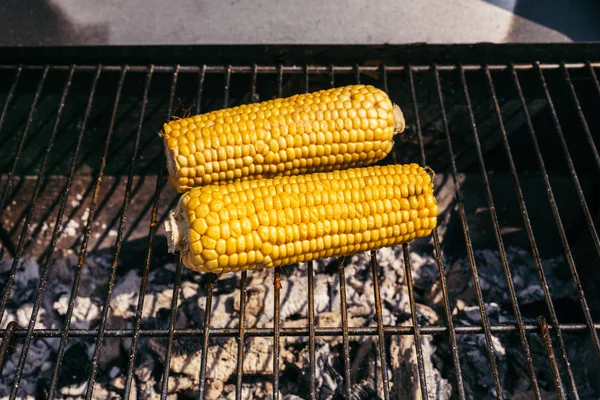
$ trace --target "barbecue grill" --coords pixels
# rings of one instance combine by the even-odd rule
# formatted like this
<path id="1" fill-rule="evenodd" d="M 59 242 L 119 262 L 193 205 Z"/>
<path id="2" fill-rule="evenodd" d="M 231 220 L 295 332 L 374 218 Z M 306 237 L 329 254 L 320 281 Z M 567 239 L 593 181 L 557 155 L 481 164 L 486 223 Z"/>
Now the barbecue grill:
<path id="1" fill-rule="evenodd" d="M 596 227 L 600 213 L 599 155 L 600 45 L 479 45 L 447 46 L 275 46 L 5 49 L 0 57 L 0 261 L 0 398 L 239 398 L 599 398 L 600 304 L 598 298 L 600 243 Z M 157 131 L 165 120 L 228 106 L 360 82 L 383 88 L 404 111 L 408 130 L 396 140 L 393 152 L 380 164 L 416 162 L 433 168 L 440 211 L 439 225 L 433 235 L 395 248 L 333 260 L 322 260 L 268 270 L 214 276 L 186 270 L 178 255 L 168 254 L 163 223 L 179 197 L 168 183 L 163 148 Z"/>

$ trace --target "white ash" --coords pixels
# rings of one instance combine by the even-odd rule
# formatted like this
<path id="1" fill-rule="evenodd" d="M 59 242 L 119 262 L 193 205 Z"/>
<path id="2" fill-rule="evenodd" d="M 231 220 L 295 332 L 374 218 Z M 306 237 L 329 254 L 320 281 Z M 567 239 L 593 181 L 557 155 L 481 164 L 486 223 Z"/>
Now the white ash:
<path id="1" fill-rule="evenodd" d="M 82 213 L 81 220 L 84 224 L 87 223 L 88 219 L 89 219 L 90 211 L 89 207 L 86 207 L 83 214 Z"/>
<path id="2" fill-rule="evenodd" d="M 438 280 L 439 268 L 428 240 L 423 240 L 409 245 L 417 322 L 422 325 L 445 324 L 445 314 Z M 412 325 L 402 245 L 377 251 L 383 324 L 388 325 Z M 97 327 L 106 293 L 113 254 L 103 253 L 86 258 L 71 323 L 71 328 L 92 329 Z M 370 254 L 361 254 L 344 259 L 348 326 L 377 326 Z M 498 251 L 482 250 L 475 253 L 487 314 L 491 323 L 515 323 Z M 169 258 L 151 265 L 142 316 L 142 329 L 166 328 L 170 318 L 176 264 Z M 273 338 L 247 337 L 244 344 L 242 398 L 269 398 L 272 391 Z M 197 395 L 203 341 L 198 337 L 176 337 L 173 343 L 168 388 L 169 397 Z M 281 336 L 279 345 L 281 399 L 306 398 L 308 389 L 308 337 Z M 207 398 L 234 398 L 238 345 L 235 338 L 210 338 L 207 354 Z M 421 344 L 430 398 L 449 399 L 457 390 L 447 335 L 421 336 Z M 73 255 L 54 260 L 37 326 L 63 327 L 78 257 Z M 350 336 L 353 388 L 356 398 L 377 398 L 382 396 L 377 336 Z M 465 389 L 470 398 L 483 398 L 494 390 L 484 335 L 457 335 Z M 308 328 L 308 280 L 306 263 L 281 268 L 280 317 L 282 328 Z M 388 349 L 390 392 L 409 398 L 420 398 L 414 338 L 410 335 L 389 336 Z M 317 261 L 314 268 L 315 322 L 319 327 L 341 327 L 340 287 L 337 258 Z M 481 325 L 481 315 L 472 287 L 471 269 L 467 259 L 445 260 L 454 325 Z M 141 262 L 131 265 L 120 262 L 110 302 L 108 328 L 133 328 L 141 281 Z M 105 338 L 93 398 L 123 397 L 130 338 Z M 166 338 L 144 338 L 139 341 L 132 386 L 138 398 L 155 398 L 160 391 L 166 344 Z M 506 398 L 530 391 L 526 364 L 518 335 L 493 335 L 494 348 Z M 339 398 L 343 392 L 342 337 L 316 336 L 317 378 L 320 399 Z M 274 270 L 248 272 L 245 315 L 247 328 L 273 328 Z M 207 276 L 183 268 L 180 291 L 177 295 L 176 329 L 202 328 L 205 316 Z M 215 284 L 211 314 L 211 328 L 235 328 L 239 325 L 240 303 L 240 274 L 220 275 Z M 27 322 L 39 282 L 40 267 L 34 260 L 22 260 L 3 322 L 3 327 L 11 320 Z M 543 301 L 535 266 L 528 251 L 508 247 L 507 253 L 520 304 Z M 33 340 L 26 372 L 23 376 L 23 395 L 33 394 L 49 381 L 38 377 L 51 375 L 58 341 Z M 554 298 L 574 298 L 573 286 L 557 272 L 564 267 L 564 259 L 542 260 Z M 70 341 L 66 349 L 89 365 L 95 342 Z M 18 346 L 8 359 L 0 381 L 0 399 L 13 382 L 6 371 L 13 371 L 21 351 Z M 85 367 L 82 374 L 76 374 L 59 389 L 61 394 L 76 393 L 87 378 Z M 577 344 L 577 337 L 568 338 L 570 359 L 583 359 L 587 348 Z M 545 348 L 531 339 L 532 354 L 537 363 L 545 363 Z M 572 365 L 575 375 L 588 376 L 594 363 L 587 362 Z M 553 391 L 552 377 L 541 371 L 539 380 L 543 390 Z M 11 263 L 0 263 L 0 274 L 8 273 Z M 580 394 L 594 394 L 593 390 L 584 382 Z"/>
<path id="3" fill-rule="evenodd" d="M 414 336 L 411 335 L 393 336 L 390 343 L 393 389 L 393 398 L 406 398 L 417 399 L 422 398 L 422 390 L 419 378 L 416 347 L 415 345 Z M 424 363 L 426 388 L 429 399 L 449 399 L 451 395 L 452 387 L 448 380 L 443 378 L 439 370 L 430 361 Z M 433 343 L 431 336 L 422 336 L 420 342 L 421 347 L 424 360 L 431 360 L 436 350 L 436 346 Z M 412 325 L 407 321 L 402 325 Z"/>
<path id="4" fill-rule="evenodd" d="M 115 284 L 111 298 L 110 304 L 113 315 L 123 318 L 135 317 L 135 308 L 137 305 L 137 300 L 139 293 L 139 287 L 141 278 L 137 271 L 131 269 L 125 276 L 121 277 L 119 281 Z"/>
<path id="5" fill-rule="evenodd" d="M 77 329 L 89 329 L 100 316 L 100 308 L 95 304 L 91 298 L 87 297 L 80 297 L 78 296 L 75 301 L 71 322 L 71 327 Z M 53 306 L 55 310 L 59 315 L 63 316 L 67 314 L 69 302 L 69 295 L 65 294 L 55 301 Z"/>
<path id="6" fill-rule="evenodd" d="M 75 237 L 79 235 L 80 231 L 80 223 L 73 219 L 70 219 L 62 228 L 61 233 L 62 233 L 68 237 Z"/>
<path id="7" fill-rule="evenodd" d="M 75 200 L 71 200 L 71 206 L 74 208 L 80 205 L 81 201 L 83 198 L 83 196 L 79 193 L 77 193 L 75 197 Z"/>
<path id="8" fill-rule="evenodd" d="M 544 297 L 537 271 L 533 258 L 528 251 L 518 248 L 509 247 L 506 252 L 507 260 L 509 265 L 516 294 L 520 305 L 544 301 Z M 511 305 L 510 294 L 499 252 L 492 250 L 476 250 L 474 254 L 481 290 L 485 301 Z M 461 258 L 451 265 L 447 273 L 447 281 L 449 297 L 455 299 L 459 299 L 470 305 L 477 305 L 470 263 L 467 258 Z M 563 257 L 542 260 L 544 272 L 554 300 L 565 298 L 576 298 L 575 286 L 573 280 L 564 278 L 565 261 Z M 430 289 L 426 297 L 426 303 L 438 308 L 442 306 L 441 286 L 438 279 Z"/>

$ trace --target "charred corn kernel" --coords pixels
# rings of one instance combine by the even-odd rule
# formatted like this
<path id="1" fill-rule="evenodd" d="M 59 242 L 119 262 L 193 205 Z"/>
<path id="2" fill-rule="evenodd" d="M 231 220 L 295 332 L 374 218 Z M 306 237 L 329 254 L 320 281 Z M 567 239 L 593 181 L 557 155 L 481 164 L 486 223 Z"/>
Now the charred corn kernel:
<path id="1" fill-rule="evenodd" d="M 333 170 L 372 164 L 384 157 L 392 150 L 394 134 L 403 132 L 405 127 L 404 117 L 399 107 L 393 104 L 385 92 L 372 86 L 359 84 L 224 109 L 165 123 L 161 132 L 167 152 L 167 164 L 171 183 L 181 193 L 195 187 L 220 181 L 273 175 L 291 175 Z M 211 205 L 211 211 L 215 211 L 219 205 Z"/>
<path id="2" fill-rule="evenodd" d="M 347 256 L 358 252 L 376 249 L 405 242 L 417 237 L 429 235 L 436 225 L 438 208 L 433 191 L 433 182 L 427 170 L 415 164 L 353 168 L 339 171 L 267 178 L 259 178 L 194 188 L 183 194 L 175 211 L 171 213 L 167 226 L 170 251 L 181 250 L 185 266 L 194 270 L 216 273 L 273 267 L 301 261 L 308 261 L 327 256 Z M 237 218 L 224 221 L 215 216 L 216 212 L 212 211 L 200 218 L 192 207 L 205 201 L 211 204 L 213 198 L 223 209 L 236 202 Z M 403 197 L 402 190 L 394 190 L 399 185 L 409 187 L 413 194 Z M 257 204 L 270 204 L 271 210 L 261 209 Z"/>

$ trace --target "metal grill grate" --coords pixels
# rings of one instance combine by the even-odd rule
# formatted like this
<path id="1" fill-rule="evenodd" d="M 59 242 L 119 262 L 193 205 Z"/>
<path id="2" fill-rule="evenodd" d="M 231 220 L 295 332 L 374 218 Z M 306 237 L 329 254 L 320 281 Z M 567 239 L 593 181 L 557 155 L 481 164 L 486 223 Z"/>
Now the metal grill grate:
<path id="1" fill-rule="evenodd" d="M 409 381 L 418 397 L 434 398 L 423 348 L 424 337 L 433 337 L 438 344 L 437 357 L 446 361 L 443 375 L 452 387 L 451 397 L 467 398 L 465 363 L 470 363 L 460 337 L 483 335 L 489 371 L 483 371 L 493 383 L 493 397 L 512 397 L 516 392 L 504 386 L 507 379 L 498 364 L 498 337 L 506 338 L 521 353 L 529 392 L 537 399 L 554 390 L 559 398 L 584 398 L 594 393 L 593 375 L 578 376 L 575 346 L 595 351 L 589 365 L 599 365 L 598 319 L 600 304 L 594 295 L 599 278 L 600 239 L 595 225 L 600 217 L 598 140 L 600 93 L 596 62 L 565 63 L 558 60 L 554 63 L 476 65 L 470 64 L 413 65 L 409 64 L 285 65 L 4 65 L 0 66 L 0 169 L 2 176 L 0 206 L 2 254 L 8 268 L 0 271 L 3 287 L 0 309 L 0 377 L 11 383 L 10 399 L 26 394 L 20 383 L 32 357 L 28 349 L 38 341 L 53 341 L 47 384 L 39 397 L 62 397 L 58 390 L 65 385 L 66 349 L 76 339 L 91 344 L 90 362 L 84 365 L 85 391 L 79 397 L 94 398 L 95 383 L 108 373 L 99 366 L 108 342 L 128 338 L 121 393 L 126 399 L 135 389 L 134 373 L 143 343 L 152 337 L 164 340 L 164 361 L 157 369 L 157 392 L 165 399 L 169 394 L 170 362 L 179 340 L 197 344 L 204 355 L 214 339 L 237 338 L 236 370 L 229 383 L 235 386 L 235 398 L 243 398 L 245 342 L 254 337 L 273 338 L 271 386 L 274 399 L 289 394 L 322 399 L 316 355 L 321 337 L 342 337 L 339 370 L 343 383 L 336 395 L 359 398 L 354 363 L 359 356 L 351 338 L 374 337 L 378 359 L 372 376 L 380 398 L 398 397 L 389 348 L 392 337 L 411 335 L 414 339 L 417 381 Z M 188 273 L 176 256 L 167 254 L 162 224 L 177 198 L 167 181 L 162 148 L 156 133 L 162 122 L 171 117 L 357 82 L 381 86 L 405 112 L 408 128 L 384 163 L 416 162 L 433 167 L 448 200 L 440 225 L 444 231 L 401 247 L 410 311 L 409 323 L 387 324 L 383 318 L 380 285 L 384 278 L 376 252 L 370 253 L 370 278 L 373 285 L 374 319 L 360 326 L 351 326 L 347 310 L 345 267 L 350 260 L 337 260 L 335 272 L 341 312 L 341 327 L 318 326 L 315 303 L 315 262 L 273 270 L 271 300 L 274 304 L 272 327 L 246 327 L 247 286 L 254 272 L 221 277 Z M 71 325 L 83 275 L 93 274 L 85 260 L 102 254 L 108 258 L 100 313 L 88 330 Z M 69 268 L 68 306 L 59 327 L 38 326 L 56 259 L 72 253 L 77 261 Z M 422 287 L 416 288 L 410 250 L 435 258 L 441 323 L 428 323 L 419 317 L 417 303 L 425 296 Z M 290 337 L 308 337 L 308 361 L 300 372 L 308 386 L 297 393 L 280 392 L 280 341 Z M 282 287 L 290 267 L 306 271 L 307 327 L 287 326 L 281 317 Z M 509 301 L 499 306 L 510 313 L 509 323 L 490 316 L 489 286 L 483 287 L 477 250 L 494 249 L 501 262 L 493 274 L 504 278 Z M 143 323 L 149 273 L 174 262 L 175 269 L 166 271 L 164 284 L 172 294 L 166 323 L 152 328 Z M 24 259 L 35 258 L 41 265 L 38 286 L 28 289 L 32 302 L 28 326 L 8 321 L 8 312 Z M 110 303 L 114 286 L 131 270 L 140 271 L 135 310 L 122 327 L 112 325 Z M 470 291 L 480 322 L 467 324 L 455 315 L 457 282 L 446 280 L 458 259 L 466 260 Z M 523 301 L 513 272 L 522 266 L 510 262 L 509 247 L 526 248 L 542 301 L 532 304 Z M 238 327 L 212 327 L 211 320 L 216 293 L 228 285 L 240 288 Z M 206 303 L 201 324 L 178 325 L 178 304 L 185 281 L 199 283 Z M 558 269 L 566 285 L 574 286 L 573 297 L 556 299 L 557 288 L 548 283 L 546 257 L 562 256 Z M 208 357 L 203 355 L 197 369 L 199 382 L 193 395 L 203 399 L 210 387 Z M 531 354 L 539 342 L 546 356 L 544 366 Z M 17 366 L 7 373 L 8 360 L 19 349 Z M 540 378 L 550 374 L 552 387 Z M 80 221 L 78 226 L 66 224 L 72 220 Z"/>

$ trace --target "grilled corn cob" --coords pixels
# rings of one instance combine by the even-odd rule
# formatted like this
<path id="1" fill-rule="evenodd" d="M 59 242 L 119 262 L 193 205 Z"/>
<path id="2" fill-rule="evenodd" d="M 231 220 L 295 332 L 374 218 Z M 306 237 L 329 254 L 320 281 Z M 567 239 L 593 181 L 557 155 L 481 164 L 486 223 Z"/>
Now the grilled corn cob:
<path id="1" fill-rule="evenodd" d="M 170 252 L 181 250 L 184 264 L 192 270 L 216 273 L 273 267 L 325 257 L 342 256 L 393 245 L 430 234 L 437 222 L 438 207 L 433 191 L 433 182 L 427 170 L 415 164 L 376 166 L 294 176 L 281 176 L 215 184 L 194 188 L 184 194 L 166 224 Z"/>
<path id="2" fill-rule="evenodd" d="M 394 133 L 401 133 L 405 126 L 403 115 L 399 107 L 393 104 L 385 92 L 369 85 L 353 85 L 252 104 L 248 104 L 166 122 L 161 132 L 166 148 L 168 168 L 171 182 L 180 194 L 193 187 L 221 181 L 231 181 L 249 177 L 262 177 L 324 171 L 371 164 L 385 157 L 392 150 Z"/>

